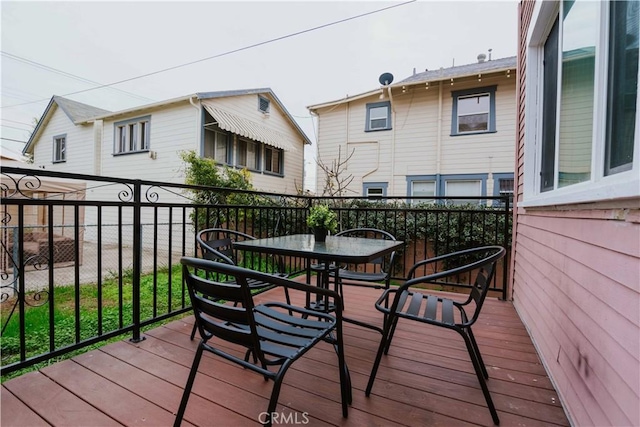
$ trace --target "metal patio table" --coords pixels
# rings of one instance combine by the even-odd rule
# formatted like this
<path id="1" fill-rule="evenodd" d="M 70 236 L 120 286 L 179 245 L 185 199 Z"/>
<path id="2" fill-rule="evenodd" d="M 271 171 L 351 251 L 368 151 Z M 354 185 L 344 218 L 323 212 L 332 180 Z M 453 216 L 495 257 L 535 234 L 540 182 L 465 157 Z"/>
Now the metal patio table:
<path id="1" fill-rule="evenodd" d="M 336 236 L 327 236 L 326 242 L 316 242 L 313 234 L 297 234 L 237 242 L 233 243 L 234 248 L 250 251 L 272 254 L 306 258 L 308 267 L 312 259 L 318 260 L 325 268 L 320 271 L 321 275 L 320 285 L 329 288 L 331 265 L 342 263 L 353 264 L 364 264 L 400 248 L 404 245 L 403 241 Z M 382 329 L 373 325 L 343 316 L 344 321 L 375 330 L 382 333 Z M 310 308 L 325 311 L 332 311 L 331 305 L 325 301 L 318 301 L 309 304 Z M 335 268 L 335 273 L 337 281 L 339 268 Z M 307 266 L 307 274 L 309 279 L 309 270 Z"/>

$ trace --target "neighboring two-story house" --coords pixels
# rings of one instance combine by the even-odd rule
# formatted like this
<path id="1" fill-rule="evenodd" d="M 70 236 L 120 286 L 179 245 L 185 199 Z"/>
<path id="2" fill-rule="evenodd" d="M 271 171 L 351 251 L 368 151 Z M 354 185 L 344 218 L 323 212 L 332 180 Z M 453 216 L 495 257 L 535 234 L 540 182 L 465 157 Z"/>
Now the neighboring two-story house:
<path id="1" fill-rule="evenodd" d="M 32 154 L 35 166 L 56 171 L 180 183 L 184 182 L 184 166 L 178 152 L 193 150 L 202 156 L 215 159 L 217 163 L 250 170 L 253 186 L 260 190 L 294 194 L 303 188 L 304 145 L 312 143 L 270 88 L 199 93 L 120 111 L 111 112 L 57 96 L 53 97 L 24 149 L 24 154 Z"/>
<path id="2" fill-rule="evenodd" d="M 318 117 L 318 162 L 329 166 L 338 159 L 349 159 L 342 173 L 354 177 L 344 193 L 352 195 L 402 197 L 407 196 L 489 196 L 512 193 L 514 172 L 514 142 L 516 138 L 516 57 L 485 61 L 486 55 L 479 55 L 477 63 L 417 73 L 397 83 L 385 81 L 381 75 L 382 87 L 368 92 L 338 100 L 309 106 L 310 112 Z M 322 194 L 326 184 L 326 173 L 318 167 L 317 176 L 317 193 Z"/>

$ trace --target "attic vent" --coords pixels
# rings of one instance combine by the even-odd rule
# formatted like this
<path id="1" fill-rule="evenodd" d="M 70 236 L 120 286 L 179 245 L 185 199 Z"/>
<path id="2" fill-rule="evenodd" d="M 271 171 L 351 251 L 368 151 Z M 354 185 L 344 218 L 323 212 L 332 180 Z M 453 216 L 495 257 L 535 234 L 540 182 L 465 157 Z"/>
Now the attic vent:
<path id="1" fill-rule="evenodd" d="M 270 101 L 266 98 L 260 96 L 258 97 L 259 101 L 259 111 L 261 111 L 263 113 L 268 114 L 269 112 L 270 105 Z"/>

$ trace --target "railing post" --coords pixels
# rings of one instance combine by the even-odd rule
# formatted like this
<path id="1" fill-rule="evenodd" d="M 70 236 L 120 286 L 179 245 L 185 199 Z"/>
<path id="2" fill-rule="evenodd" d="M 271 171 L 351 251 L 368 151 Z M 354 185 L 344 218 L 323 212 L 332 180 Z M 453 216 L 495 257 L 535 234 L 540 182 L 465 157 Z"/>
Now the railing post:
<path id="1" fill-rule="evenodd" d="M 140 332 L 140 313 L 141 309 L 140 305 L 141 301 L 140 295 L 141 275 L 142 251 L 142 238 L 141 215 L 141 183 L 139 179 L 134 182 L 133 203 L 133 259 L 132 298 L 132 311 L 133 333 L 132 342 L 139 342 L 145 339 Z"/>
<path id="2" fill-rule="evenodd" d="M 504 206 L 505 209 L 504 214 L 504 229 L 503 233 L 504 237 L 504 245 L 507 255 L 511 252 L 508 244 L 509 240 L 509 234 L 511 230 L 509 226 L 510 212 L 510 205 L 509 196 L 507 195 L 503 197 L 505 197 Z M 503 257 L 503 273 L 502 300 L 506 301 L 507 297 L 508 271 L 508 267 L 507 256 Z"/>

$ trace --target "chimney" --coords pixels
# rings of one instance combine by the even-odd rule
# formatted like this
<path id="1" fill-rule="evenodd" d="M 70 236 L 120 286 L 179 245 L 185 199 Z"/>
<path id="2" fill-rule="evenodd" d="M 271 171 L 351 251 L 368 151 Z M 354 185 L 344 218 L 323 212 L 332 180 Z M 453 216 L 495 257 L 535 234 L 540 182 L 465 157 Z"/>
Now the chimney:
<path id="1" fill-rule="evenodd" d="M 482 53 L 477 56 L 478 63 L 484 63 L 486 59 L 486 55 L 483 53 Z"/>

